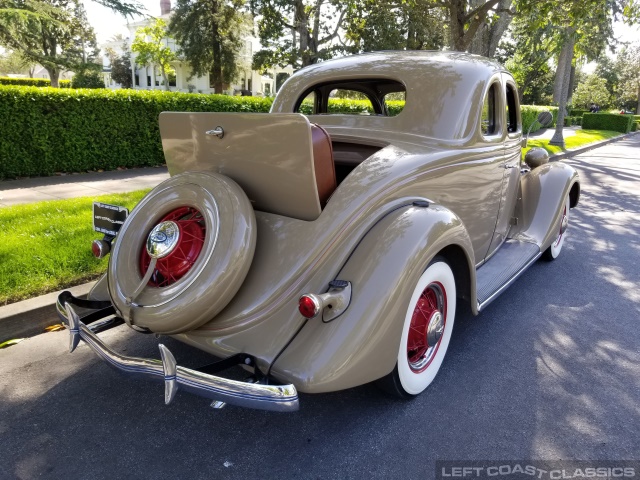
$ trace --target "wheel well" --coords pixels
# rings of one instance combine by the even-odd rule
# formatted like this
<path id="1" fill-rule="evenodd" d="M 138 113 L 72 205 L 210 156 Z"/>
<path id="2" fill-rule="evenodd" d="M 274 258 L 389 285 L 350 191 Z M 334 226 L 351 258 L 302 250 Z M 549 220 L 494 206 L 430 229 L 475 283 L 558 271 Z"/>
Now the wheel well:
<path id="1" fill-rule="evenodd" d="M 437 255 L 445 258 L 453 272 L 456 283 L 457 296 L 466 300 L 470 300 L 470 269 L 465 252 L 459 245 L 449 245 L 440 251 Z"/>
<path id="2" fill-rule="evenodd" d="M 575 182 L 572 186 L 570 192 L 569 191 L 570 204 L 570 208 L 573 208 L 577 206 L 579 200 L 580 194 L 580 186 L 578 182 Z"/>

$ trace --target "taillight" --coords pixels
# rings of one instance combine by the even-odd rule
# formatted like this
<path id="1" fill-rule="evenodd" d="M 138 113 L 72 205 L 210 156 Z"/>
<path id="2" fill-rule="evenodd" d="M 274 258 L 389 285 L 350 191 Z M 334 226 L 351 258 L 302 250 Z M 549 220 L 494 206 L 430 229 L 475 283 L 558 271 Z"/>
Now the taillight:
<path id="1" fill-rule="evenodd" d="M 305 293 L 299 299 L 299 311 L 305 318 L 310 319 L 316 317 L 322 312 L 322 321 L 328 322 L 340 316 L 349 306 L 351 299 L 351 292 L 352 290 L 350 281 L 334 280 L 329 283 L 329 289 L 326 293 L 320 294 Z"/>
<path id="2" fill-rule="evenodd" d="M 305 294 L 300 297 L 299 302 L 299 311 L 304 317 L 309 319 L 317 316 L 321 309 L 321 305 L 317 300 L 314 295 L 309 294 Z"/>
<path id="3" fill-rule="evenodd" d="M 94 240 L 91 245 L 93 256 L 99 259 L 105 257 L 110 251 L 110 244 L 103 240 Z"/>

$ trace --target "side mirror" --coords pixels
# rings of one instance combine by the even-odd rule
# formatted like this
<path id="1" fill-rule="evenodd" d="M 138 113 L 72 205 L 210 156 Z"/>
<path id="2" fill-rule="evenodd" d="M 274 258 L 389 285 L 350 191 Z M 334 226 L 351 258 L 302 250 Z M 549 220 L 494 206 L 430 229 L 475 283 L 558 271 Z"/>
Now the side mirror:
<path id="1" fill-rule="evenodd" d="M 543 148 L 535 147 L 537 148 L 532 148 L 525 154 L 524 162 L 532 169 L 545 164 L 549 162 L 549 155 L 547 151 Z"/>
<path id="2" fill-rule="evenodd" d="M 552 114 L 548 111 L 541 111 L 538 115 L 536 120 L 530 126 L 526 136 L 522 142 L 522 146 L 524 149 L 527 145 L 528 138 L 531 130 L 536 123 L 539 123 L 543 127 L 547 127 L 552 124 L 553 120 Z"/>

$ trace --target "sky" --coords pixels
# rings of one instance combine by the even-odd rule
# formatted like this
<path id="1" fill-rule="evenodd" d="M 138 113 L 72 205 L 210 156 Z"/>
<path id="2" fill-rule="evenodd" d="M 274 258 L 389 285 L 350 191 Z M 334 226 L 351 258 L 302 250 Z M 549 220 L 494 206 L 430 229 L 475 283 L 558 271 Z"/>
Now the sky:
<path id="1" fill-rule="evenodd" d="M 98 44 L 105 42 L 115 35 L 119 33 L 127 37 L 129 33 L 126 27 L 127 21 L 123 16 L 90 0 L 82 0 L 86 10 L 89 22 L 96 32 Z M 160 0 L 136 0 L 145 7 L 149 15 L 156 16 L 160 16 Z M 130 22 L 141 18 L 135 19 L 128 18 Z M 171 3 L 175 4 L 175 1 Z"/>

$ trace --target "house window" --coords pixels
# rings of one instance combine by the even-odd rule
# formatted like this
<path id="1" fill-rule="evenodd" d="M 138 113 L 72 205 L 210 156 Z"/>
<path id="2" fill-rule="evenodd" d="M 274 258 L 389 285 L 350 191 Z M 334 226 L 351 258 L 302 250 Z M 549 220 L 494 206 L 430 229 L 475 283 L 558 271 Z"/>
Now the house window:
<path id="1" fill-rule="evenodd" d="M 139 74 L 135 74 L 135 86 L 140 86 L 140 78 Z"/>
<path id="2" fill-rule="evenodd" d="M 152 86 L 151 80 L 151 76 L 149 75 L 147 75 L 147 86 Z"/>

